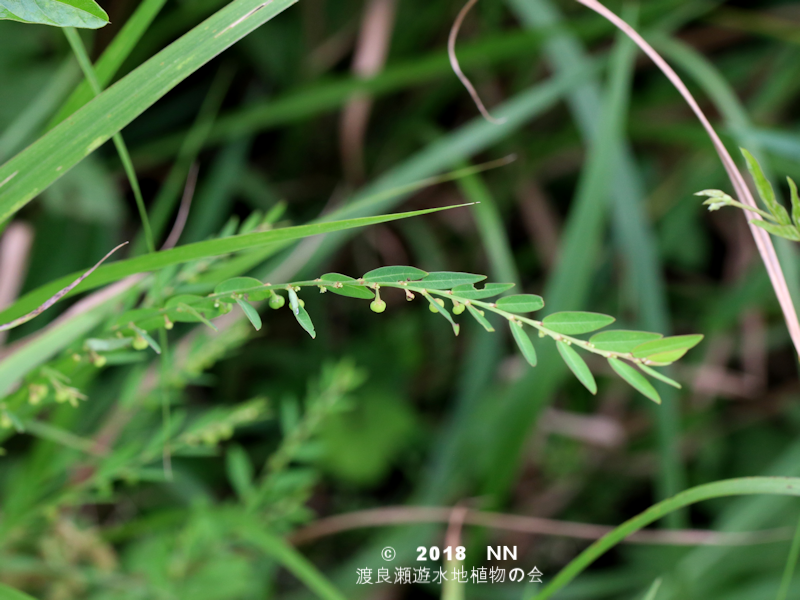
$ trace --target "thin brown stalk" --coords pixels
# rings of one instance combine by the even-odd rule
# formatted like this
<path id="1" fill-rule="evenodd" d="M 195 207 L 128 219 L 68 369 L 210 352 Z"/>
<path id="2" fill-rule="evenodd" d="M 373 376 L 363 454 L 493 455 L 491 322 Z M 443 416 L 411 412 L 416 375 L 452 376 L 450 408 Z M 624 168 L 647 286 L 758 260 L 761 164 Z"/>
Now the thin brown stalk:
<path id="1" fill-rule="evenodd" d="M 418 507 L 400 506 L 358 511 L 321 519 L 293 533 L 288 539 L 292 544 L 299 545 L 338 533 L 358 529 L 422 523 L 449 523 L 448 537 L 457 530 L 460 534 L 461 523 L 477 526 L 528 534 L 545 535 L 590 540 L 599 539 L 614 529 L 614 527 L 533 517 L 476 511 L 461 507 L 455 509 L 448 507 Z M 685 546 L 741 546 L 782 541 L 791 538 L 791 531 L 788 527 L 752 532 L 719 532 L 689 529 L 679 530 L 642 530 L 632 534 L 623 541 L 628 543 Z"/>
<path id="2" fill-rule="evenodd" d="M 660 55 L 632 27 L 602 4 L 596 0 L 576 0 L 580 3 L 601 15 L 616 26 L 640 47 L 655 63 L 677 89 L 700 121 L 709 136 L 730 179 L 736 195 L 740 202 L 754 208 L 758 207 L 742 174 L 709 121 L 688 89 L 678 75 Z M 773 287 L 780 304 L 796 352 L 800 358 L 800 327 L 784 275 L 769 234 L 761 228 L 749 223 L 750 229 L 770 278 Z M 752 218 L 761 219 L 757 214 Z"/>
<path id="3" fill-rule="evenodd" d="M 455 52 L 455 45 L 458 34 L 462 24 L 467 14 L 477 2 L 477 0 L 468 0 L 457 16 L 450 31 L 448 39 L 448 54 L 451 66 L 456 75 L 469 93 L 481 114 L 488 121 L 497 125 L 505 123 L 506 119 L 493 117 L 486 108 L 480 98 L 476 90 L 470 81 L 462 71 Z"/>
<path id="4" fill-rule="evenodd" d="M 13 303 L 24 283 L 30 251 L 33 240 L 33 230 L 27 223 L 15 222 L 10 224 L 0 239 L 0 309 L 4 309 Z M 4 343 L 7 333 L 0 331 L 0 345 Z"/>
<path id="5" fill-rule="evenodd" d="M 161 250 L 165 250 L 173 248 L 177 243 L 183 231 L 188 218 L 196 186 L 199 169 L 197 163 L 193 163 L 190 169 L 185 186 L 181 204 L 174 224 L 169 236 L 162 246 Z"/>

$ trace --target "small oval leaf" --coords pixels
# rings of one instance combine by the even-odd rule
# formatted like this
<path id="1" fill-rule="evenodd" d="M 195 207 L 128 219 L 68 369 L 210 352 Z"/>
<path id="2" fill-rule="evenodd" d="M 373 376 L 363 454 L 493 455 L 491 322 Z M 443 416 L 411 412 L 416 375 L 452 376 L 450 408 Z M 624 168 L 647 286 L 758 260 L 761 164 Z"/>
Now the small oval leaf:
<path id="1" fill-rule="evenodd" d="M 363 280 L 375 283 L 395 283 L 400 281 L 415 280 L 419 280 L 425 277 L 428 273 L 417 268 L 406 266 L 386 266 L 370 271 L 363 276 Z"/>
<path id="2" fill-rule="evenodd" d="M 96 29 L 104 26 L 109 23 L 109 18 L 105 11 L 92 0 L 28 0 L 0 0 L 0 20 L 12 20 L 25 23 L 49 25 L 59 27 L 70 27 Z"/>
<path id="3" fill-rule="evenodd" d="M 453 272 L 431 272 L 420 281 L 420 286 L 427 289 L 442 290 L 447 290 L 457 286 L 472 284 L 485 280 L 487 276 L 467 273 Z"/>
<path id="4" fill-rule="evenodd" d="M 602 351 L 620 353 L 627 353 L 632 352 L 634 348 L 646 342 L 657 340 L 662 338 L 663 334 L 638 331 L 620 330 L 608 331 L 598 333 L 592 336 L 589 341 L 595 348 Z"/>
<path id="5" fill-rule="evenodd" d="M 474 284 L 459 285 L 452 288 L 453 295 L 457 296 L 464 299 L 477 300 L 493 297 L 498 295 L 514 287 L 514 283 L 488 283 L 481 289 L 476 289 Z"/>
<path id="6" fill-rule="evenodd" d="M 483 326 L 486 331 L 491 332 L 495 331 L 493 327 L 486 317 L 484 316 L 483 311 L 478 310 L 470 304 L 466 304 L 467 308 L 476 321 Z"/>
<path id="7" fill-rule="evenodd" d="M 681 351 L 684 353 L 696 345 L 703 339 L 703 335 L 699 334 L 690 335 L 672 336 L 641 344 L 632 350 L 635 358 L 647 358 L 657 354 L 669 354 Z M 677 360 L 679 356 L 672 360 Z"/>
<path id="8" fill-rule="evenodd" d="M 610 365 L 618 375 L 635 389 L 657 404 L 661 404 L 661 398 L 653 386 L 642 374 L 629 364 L 621 360 L 612 357 L 608 359 Z"/>
<path id="9" fill-rule="evenodd" d="M 247 302 L 241 299 L 237 299 L 236 302 L 242 310 L 248 319 L 258 332 L 262 327 L 262 321 L 256 309 L 251 305 Z"/>
<path id="10" fill-rule="evenodd" d="M 534 368 L 537 364 L 537 357 L 536 352 L 528 333 L 525 331 L 523 326 L 513 321 L 509 321 L 509 325 L 516 343 L 527 362 Z"/>
<path id="11" fill-rule="evenodd" d="M 561 357 L 573 373 L 584 386 L 593 394 L 597 394 L 597 386 L 594 378 L 586 363 L 572 347 L 563 341 L 557 341 L 556 344 Z"/>
<path id="12" fill-rule="evenodd" d="M 531 294 L 521 294 L 502 297 L 495 304 L 497 308 L 509 312 L 519 314 L 533 312 L 539 310 L 544 307 L 544 301 L 540 296 Z"/>
<path id="13" fill-rule="evenodd" d="M 614 318 L 610 316 L 598 313 L 577 311 L 560 312 L 549 315 L 543 319 L 542 324 L 552 331 L 566 335 L 574 335 L 591 332 L 604 327 L 614 322 Z"/>
<path id="14" fill-rule="evenodd" d="M 300 305 L 298 296 L 293 289 L 289 288 L 287 291 L 289 297 L 290 307 L 298 323 L 308 332 L 312 339 L 316 337 L 316 333 L 311 319 L 304 307 Z"/>

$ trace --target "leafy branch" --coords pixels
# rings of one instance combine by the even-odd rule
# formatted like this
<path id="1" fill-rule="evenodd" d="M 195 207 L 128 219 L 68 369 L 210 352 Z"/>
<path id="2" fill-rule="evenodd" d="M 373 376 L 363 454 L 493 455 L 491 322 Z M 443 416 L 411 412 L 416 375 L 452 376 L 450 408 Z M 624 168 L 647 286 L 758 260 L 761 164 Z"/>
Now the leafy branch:
<path id="1" fill-rule="evenodd" d="M 543 309 L 544 301 L 540 296 L 529 294 L 510 295 L 490 300 L 514 287 L 512 283 L 486 283 L 482 289 L 474 286 L 487 276 L 457 272 L 426 272 L 410 266 L 391 266 L 372 270 L 358 279 L 336 273 L 328 273 L 317 279 L 278 284 L 264 283 L 251 277 L 238 277 L 221 282 L 209 296 L 183 294 L 169 298 L 162 307 L 136 309 L 119 316 L 110 326 L 117 338 L 109 340 L 93 340 L 86 347 L 91 353 L 96 364 L 105 364 L 101 353 L 127 347 L 142 350 L 148 347 L 159 353 L 160 348 L 149 332 L 160 328 L 171 329 L 176 322 L 202 323 L 214 328 L 212 320 L 238 307 L 258 331 L 263 322 L 252 302 L 266 301 L 276 311 L 287 304 L 301 327 L 313 338 L 317 336 L 314 326 L 299 293 L 311 288 L 344 296 L 371 301 L 370 308 L 378 314 L 387 310 L 380 290 L 388 288 L 402 290 L 410 302 L 419 296 L 426 300 L 430 310 L 446 319 L 457 336 L 461 327 L 453 318 L 466 312 L 489 332 L 495 331 L 485 313 L 493 313 L 505 319 L 524 358 L 532 367 L 537 365 L 536 349 L 525 327 L 535 330 L 540 338 L 550 338 L 555 342 L 563 360 L 580 382 L 594 395 L 597 391 L 597 385 L 589 367 L 576 349 L 603 357 L 620 377 L 652 401 L 660 403 L 660 398 L 647 376 L 679 388 L 679 384 L 654 368 L 668 365 L 679 359 L 702 339 L 702 334 L 665 337 L 658 333 L 639 331 L 615 330 L 598 332 L 614 322 L 615 318 L 603 314 L 579 311 L 557 312 L 538 320 L 523 315 Z M 575 336 L 598 331 L 587 340 Z"/>

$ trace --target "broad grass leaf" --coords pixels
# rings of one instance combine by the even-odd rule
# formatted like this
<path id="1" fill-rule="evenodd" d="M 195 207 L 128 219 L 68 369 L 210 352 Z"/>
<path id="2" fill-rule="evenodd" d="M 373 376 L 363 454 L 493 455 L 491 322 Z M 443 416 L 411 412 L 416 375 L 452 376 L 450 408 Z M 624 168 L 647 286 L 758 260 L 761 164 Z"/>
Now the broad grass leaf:
<path id="1" fill-rule="evenodd" d="M 474 274 L 457 272 L 431 272 L 421 280 L 420 286 L 427 289 L 442 290 L 447 290 L 456 286 L 472 284 L 485 280 L 487 276 Z"/>
<path id="2" fill-rule="evenodd" d="M 663 334 L 639 331 L 625 330 L 616 330 L 597 333 L 588 340 L 596 349 L 607 352 L 626 353 L 632 352 L 634 348 L 646 342 L 657 340 L 663 338 Z"/>
<path id="3" fill-rule="evenodd" d="M 553 331 L 566 335 L 573 335 L 591 332 L 602 328 L 614 322 L 614 318 L 610 316 L 602 314 L 590 312 L 574 311 L 576 312 L 562 312 L 554 313 L 545 317 L 542 322 L 544 326 Z"/>
<path id="4" fill-rule="evenodd" d="M 641 344 L 632 350 L 633 356 L 637 358 L 648 358 L 660 354 L 673 353 L 679 351 L 685 352 L 698 344 L 703 339 L 703 335 L 699 334 L 692 335 L 672 336 Z"/>
<path id="5" fill-rule="evenodd" d="M 467 308 L 470 313 L 475 319 L 478 323 L 482 325 L 486 331 L 490 332 L 494 332 L 495 330 L 489 321 L 487 320 L 482 311 L 481 311 L 470 304 L 466 304 Z"/>
<path id="6" fill-rule="evenodd" d="M 785 208 L 780 204 L 775 195 L 773 188 L 765 176 L 757 160 L 745 149 L 741 147 L 741 151 L 746 161 L 748 169 L 754 181 L 759 194 L 765 206 L 781 225 L 791 225 L 792 222 Z"/>
<path id="7" fill-rule="evenodd" d="M 300 305 L 298 296 L 294 290 L 290 288 L 288 291 L 290 306 L 291 310 L 299 324 L 308 332 L 312 339 L 316 337 L 316 333 L 311 319 L 304 307 Z"/>
<path id="8" fill-rule="evenodd" d="M 540 296 L 531 294 L 516 295 L 506 296 L 499 299 L 495 302 L 496 307 L 505 311 L 513 313 L 527 313 L 537 311 L 544 307 L 544 301 Z"/>
<path id="9" fill-rule="evenodd" d="M 250 322 L 257 331 L 260 331 L 262 327 L 262 321 L 256 309 L 251 305 L 247 302 L 241 299 L 237 298 L 236 302 L 242 310 Z"/>
<path id="10" fill-rule="evenodd" d="M 642 374 L 629 364 L 621 360 L 612 357 L 608 359 L 610 365 L 618 375 L 635 389 L 657 404 L 661 404 L 661 398 L 653 386 Z"/>
<path id="11" fill-rule="evenodd" d="M 373 283 L 396 283 L 400 281 L 417 280 L 424 278 L 428 273 L 417 268 L 406 266 L 386 266 L 370 271 L 363 276 L 363 280 Z"/>
<path id="12" fill-rule="evenodd" d="M 537 364 L 537 357 L 535 349 L 529 335 L 522 325 L 510 320 L 509 325 L 513 336 L 523 356 L 529 364 L 534 368 Z"/>
<path id="13" fill-rule="evenodd" d="M 588 366 L 576 351 L 569 345 L 562 341 L 557 341 L 556 344 L 561 357 L 573 373 L 584 386 L 593 394 L 597 394 L 597 384 Z"/>
<path id="14" fill-rule="evenodd" d="M 324 281 L 341 283 L 342 287 L 337 287 L 327 286 L 326 289 L 331 292 L 339 295 L 356 298 L 365 299 L 374 299 L 374 292 L 367 287 L 355 285 L 348 285 L 347 282 L 355 282 L 357 279 L 338 273 L 329 273 L 321 276 L 320 279 Z"/>
<path id="15" fill-rule="evenodd" d="M 94 29 L 100 28 L 109 23 L 108 14 L 93 0 L 0 0 L 0 20 L 12 20 L 32 24 L 41 24 L 59 27 L 70 27 Z"/>
<path id="16" fill-rule="evenodd" d="M 481 289 L 476 289 L 473 284 L 460 285 L 452 288 L 453 294 L 463 299 L 478 300 L 488 298 L 499 295 L 515 286 L 513 283 L 488 283 Z"/>
<path id="17" fill-rule="evenodd" d="M 234 294 L 241 294 L 248 290 L 247 295 L 247 300 L 256 301 L 262 300 L 270 295 L 270 291 L 264 285 L 260 280 L 250 277 L 236 277 L 222 282 L 214 288 L 214 295 L 226 295 L 226 297 L 220 298 L 219 301 L 232 303 L 236 300 L 231 296 Z"/>

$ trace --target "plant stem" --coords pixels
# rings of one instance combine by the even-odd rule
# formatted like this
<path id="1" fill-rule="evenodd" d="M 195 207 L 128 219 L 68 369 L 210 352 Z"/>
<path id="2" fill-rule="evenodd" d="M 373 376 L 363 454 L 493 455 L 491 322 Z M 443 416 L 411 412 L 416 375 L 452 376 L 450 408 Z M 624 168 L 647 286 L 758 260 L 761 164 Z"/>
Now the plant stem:
<path id="1" fill-rule="evenodd" d="M 120 133 L 115 133 L 112 138 L 132 189 L 144 230 L 147 246 L 150 253 L 156 252 L 152 231 L 136 174 L 128 150 Z M 96 96 L 101 94 L 102 88 L 96 77 L 94 70 L 81 38 L 76 29 L 67 26 L 64 30 L 65 35 L 88 82 Z"/>

